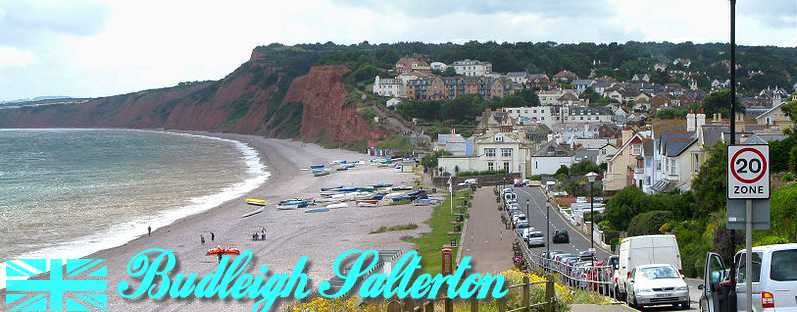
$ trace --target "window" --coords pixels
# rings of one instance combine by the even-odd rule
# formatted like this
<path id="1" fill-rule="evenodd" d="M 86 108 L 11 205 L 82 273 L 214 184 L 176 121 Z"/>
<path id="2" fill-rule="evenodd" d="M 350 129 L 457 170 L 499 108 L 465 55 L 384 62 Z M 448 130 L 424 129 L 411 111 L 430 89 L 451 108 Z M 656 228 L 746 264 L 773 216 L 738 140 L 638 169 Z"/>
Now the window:
<path id="1" fill-rule="evenodd" d="M 485 156 L 490 157 L 495 157 L 496 153 L 496 149 L 494 148 L 485 148 Z"/>
<path id="2" fill-rule="evenodd" d="M 534 163 L 534 168 L 537 169 L 538 169 L 538 163 L 536 160 Z"/>
<path id="3" fill-rule="evenodd" d="M 736 274 L 737 278 L 737 283 L 741 284 L 745 283 L 746 279 L 746 254 L 740 254 L 738 257 L 739 261 L 735 263 L 739 263 Z M 753 282 L 760 282 L 761 264 L 762 264 L 761 257 L 761 253 L 755 253 L 754 251 L 752 262 L 753 266 L 752 270 L 753 276 Z"/>
<path id="4" fill-rule="evenodd" d="M 504 157 L 511 157 L 512 155 L 512 149 L 510 148 L 502 148 L 501 151 L 501 156 Z"/>
<path id="5" fill-rule="evenodd" d="M 638 144 L 636 144 L 632 146 L 632 155 L 641 155 L 642 153 L 642 145 Z"/>
<path id="6" fill-rule="evenodd" d="M 793 249 L 787 250 L 776 251 L 772 253 L 770 276 L 771 280 L 782 281 L 797 281 L 797 266 L 793 265 L 797 262 L 797 249 Z"/>
<path id="7" fill-rule="evenodd" d="M 487 165 L 488 165 L 488 171 L 493 171 L 495 170 L 494 166 L 494 162 L 490 161 Z"/>
<path id="8" fill-rule="evenodd" d="M 508 173 L 510 172 L 510 162 L 504 162 L 503 165 L 503 170 Z"/>

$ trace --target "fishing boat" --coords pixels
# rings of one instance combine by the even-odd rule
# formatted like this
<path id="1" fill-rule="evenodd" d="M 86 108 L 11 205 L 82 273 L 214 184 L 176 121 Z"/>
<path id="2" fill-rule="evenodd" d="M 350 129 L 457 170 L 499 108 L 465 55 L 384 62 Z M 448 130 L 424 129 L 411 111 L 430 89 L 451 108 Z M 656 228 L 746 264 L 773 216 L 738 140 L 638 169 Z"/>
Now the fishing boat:
<path id="1" fill-rule="evenodd" d="M 413 188 L 409 186 L 405 186 L 403 185 L 401 186 L 396 186 L 391 188 L 392 191 L 403 191 L 412 190 Z"/>
<path id="2" fill-rule="evenodd" d="M 299 205 L 295 204 L 281 204 L 277 206 L 277 209 L 282 210 L 295 210 L 299 208 Z"/>
<path id="3" fill-rule="evenodd" d="M 332 209 L 348 208 L 348 204 L 346 203 L 337 203 L 335 204 L 331 204 L 326 206 L 325 208 Z"/>
<path id="4" fill-rule="evenodd" d="M 345 171 L 349 169 L 348 167 L 340 167 L 335 169 L 337 170 L 335 171 Z"/>
<path id="5" fill-rule="evenodd" d="M 246 198 L 245 201 L 247 204 L 252 205 L 261 206 L 265 206 L 267 203 L 267 201 L 263 199 L 255 198 Z"/>
<path id="6" fill-rule="evenodd" d="M 313 175 L 316 177 L 325 176 L 330 174 L 330 172 L 328 170 L 324 169 L 313 169 Z"/>
<path id="7" fill-rule="evenodd" d="M 387 183 L 380 183 L 372 185 L 373 187 L 379 189 L 377 188 L 381 188 L 392 187 L 393 185 L 394 184 Z"/>
<path id="8" fill-rule="evenodd" d="M 357 201 L 356 205 L 360 207 L 376 207 L 379 205 L 379 201 L 377 200 L 360 200 L 362 201 Z"/>
<path id="9" fill-rule="evenodd" d="M 302 208 L 306 207 L 310 205 L 310 201 L 298 199 L 291 199 L 289 200 L 285 200 L 281 201 L 279 205 L 295 205 L 299 208 Z"/>
<path id="10" fill-rule="evenodd" d="M 312 208 L 304 210 L 305 213 L 312 213 L 327 212 L 331 210 L 328 208 L 320 207 L 318 208 Z"/>
<path id="11" fill-rule="evenodd" d="M 325 165 L 321 164 L 319 165 L 311 165 L 310 168 L 313 169 L 321 169 L 325 168 Z"/>
<path id="12" fill-rule="evenodd" d="M 343 186 L 337 186 L 335 187 L 323 187 L 319 190 L 324 191 L 335 191 L 340 190 L 338 189 L 345 187 Z"/>

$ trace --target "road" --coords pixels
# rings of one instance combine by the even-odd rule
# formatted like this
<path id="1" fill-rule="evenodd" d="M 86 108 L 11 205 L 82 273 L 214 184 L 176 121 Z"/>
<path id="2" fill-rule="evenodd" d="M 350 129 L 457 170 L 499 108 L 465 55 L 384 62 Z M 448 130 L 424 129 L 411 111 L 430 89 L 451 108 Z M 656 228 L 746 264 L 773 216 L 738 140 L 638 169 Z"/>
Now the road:
<path id="1" fill-rule="evenodd" d="M 567 230 L 569 234 L 570 240 L 570 244 L 553 244 L 550 246 L 552 251 L 556 250 L 560 251 L 576 253 L 590 249 L 591 243 L 589 236 L 585 234 L 576 228 L 557 211 L 551 208 L 550 215 L 550 236 L 546 232 L 546 215 L 547 199 L 540 189 L 536 187 L 520 187 L 515 189 L 518 199 L 518 204 L 523 211 L 525 211 L 531 227 L 544 233 L 552 239 L 552 235 L 558 230 Z M 601 249 L 596 245 L 596 254 L 598 258 L 605 259 L 611 255 L 609 251 Z M 533 252 L 541 253 L 545 251 L 545 247 L 532 248 Z M 528 199 L 528 210 L 526 204 Z"/>
<path id="2" fill-rule="evenodd" d="M 474 195 L 473 202 L 469 212 L 470 216 L 465 231 L 462 244 L 463 256 L 472 256 L 473 262 L 473 271 L 483 273 L 495 273 L 504 271 L 515 266 L 512 260 L 513 254 L 512 245 L 514 233 L 510 230 L 506 230 L 500 219 L 500 213 L 497 209 L 497 204 L 491 187 L 483 187 L 478 189 Z"/>
<path id="3" fill-rule="evenodd" d="M 547 199 L 539 187 L 519 187 L 514 189 L 518 197 L 518 204 L 522 210 L 526 212 L 527 217 L 529 221 L 529 225 L 544 233 L 546 232 L 546 209 Z M 557 230 L 564 229 L 568 231 L 570 239 L 570 244 L 551 244 L 551 251 L 555 250 L 572 253 L 575 253 L 589 249 L 591 244 L 589 236 L 573 226 L 563 215 L 554 209 L 551 209 L 550 214 L 551 225 L 550 230 L 551 236 Z M 693 279 L 687 279 L 686 281 L 690 288 L 690 299 L 693 302 L 689 311 L 698 311 L 699 307 L 697 303 L 700 297 L 700 291 L 696 288 L 700 281 Z M 597 244 L 595 248 L 598 258 L 605 259 L 612 255 L 610 251 L 602 249 Z M 671 311 L 672 307 L 656 307 L 645 310 L 650 311 Z M 545 247 L 531 248 L 532 252 L 541 253 L 545 251 Z M 528 210 L 526 207 L 526 199 L 529 203 Z"/>

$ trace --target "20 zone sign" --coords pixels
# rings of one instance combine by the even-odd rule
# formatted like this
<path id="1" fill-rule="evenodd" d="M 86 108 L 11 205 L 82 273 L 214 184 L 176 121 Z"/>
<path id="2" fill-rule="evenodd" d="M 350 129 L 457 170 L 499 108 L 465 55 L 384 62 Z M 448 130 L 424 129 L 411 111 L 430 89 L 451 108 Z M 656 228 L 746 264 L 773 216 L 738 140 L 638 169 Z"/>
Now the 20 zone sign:
<path id="1" fill-rule="evenodd" d="M 727 195 L 729 199 L 768 199 L 770 195 L 769 149 L 769 145 L 733 145 L 728 147 L 728 191 Z"/>

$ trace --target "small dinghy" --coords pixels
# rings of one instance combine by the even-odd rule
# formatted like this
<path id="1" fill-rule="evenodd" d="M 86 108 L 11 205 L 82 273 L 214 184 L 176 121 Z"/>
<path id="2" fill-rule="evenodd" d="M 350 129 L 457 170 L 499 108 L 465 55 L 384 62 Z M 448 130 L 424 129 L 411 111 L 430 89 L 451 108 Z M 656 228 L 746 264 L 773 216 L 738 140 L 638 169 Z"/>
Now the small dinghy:
<path id="1" fill-rule="evenodd" d="M 329 212 L 330 210 L 329 208 L 321 207 L 317 208 L 310 208 L 303 211 L 306 213 L 316 213 L 325 212 Z"/>

